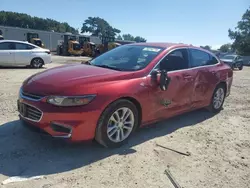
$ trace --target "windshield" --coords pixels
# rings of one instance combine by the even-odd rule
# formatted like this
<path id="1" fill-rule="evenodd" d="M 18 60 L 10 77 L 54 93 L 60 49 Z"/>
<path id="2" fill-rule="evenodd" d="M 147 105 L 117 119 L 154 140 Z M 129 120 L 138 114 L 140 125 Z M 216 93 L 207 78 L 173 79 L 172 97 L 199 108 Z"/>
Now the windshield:
<path id="1" fill-rule="evenodd" d="M 77 43 L 73 44 L 73 49 L 76 50 L 80 50 L 81 49 L 81 45 L 79 44 L 75 44 Z"/>
<path id="2" fill-rule="evenodd" d="M 157 47 L 153 47 L 137 45 L 123 45 L 125 46 L 120 46 L 99 56 L 91 61 L 90 60 L 90 64 L 97 66 L 109 67 L 115 69 L 123 71 L 133 71 L 140 70 L 146 67 L 163 49 L 164 48 Z"/>
<path id="3" fill-rule="evenodd" d="M 224 56 L 223 59 L 227 59 L 232 60 L 236 57 L 232 55 L 226 55 L 228 56 Z"/>

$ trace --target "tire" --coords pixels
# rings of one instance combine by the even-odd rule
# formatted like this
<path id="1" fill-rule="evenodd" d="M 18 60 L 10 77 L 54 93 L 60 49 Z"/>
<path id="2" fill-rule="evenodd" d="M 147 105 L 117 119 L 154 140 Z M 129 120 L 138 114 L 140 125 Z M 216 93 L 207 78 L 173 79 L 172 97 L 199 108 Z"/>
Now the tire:
<path id="1" fill-rule="evenodd" d="M 226 94 L 226 90 L 224 85 L 223 84 L 219 84 L 215 89 L 209 106 L 208 109 L 213 113 L 217 113 L 221 111 L 223 107 L 224 102 Z M 218 94 L 222 92 L 223 93 L 221 97 L 219 97 L 220 95 Z M 218 98 L 217 103 L 215 102 L 217 97 Z"/>
<path id="2" fill-rule="evenodd" d="M 34 58 L 31 62 L 31 67 L 34 68 L 40 68 L 44 65 L 44 61 L 40 58 Z"/>
<path id="3" fill-rule="evenodd" d="M 110 148 L 114 148 L 119 147 L 126 143 L 129 138 L 131 135 L 136 129 L 138 127 L 139 119 L 138 111 L 136 107 L 132 102 L 127 100 L 122 99 L 114 102 L 109 105 L 103 112 L 99 119 L 96 130 L 95 139 L 97 142 L 105 147 Z M 127 113 L 124 114 L 126 115 L 130 114 L 127 119 L 123 120 L 129 122 L 134 122 L 125 126 L 125 124 L 121 123 L 120 124 L 116 122 L 120 122 L 119 121 L 116 115 L 114 115 L 117 111 L 120 116 L 121 117 L 123 113 L 127 108 Z M 118 136 L 117 135 L 119 134 L 119 138 L 116 142 L 115 140 Z M 123 139 L 121 139 L 122 137 L 121 136 L 123 132 Z"/>
<path id="4" fill-rule="evenodd" d="M 241 67 L 240 65 L 239 70 L 242 70 L 243 68 L 243 64 L 241 64 Z"/>

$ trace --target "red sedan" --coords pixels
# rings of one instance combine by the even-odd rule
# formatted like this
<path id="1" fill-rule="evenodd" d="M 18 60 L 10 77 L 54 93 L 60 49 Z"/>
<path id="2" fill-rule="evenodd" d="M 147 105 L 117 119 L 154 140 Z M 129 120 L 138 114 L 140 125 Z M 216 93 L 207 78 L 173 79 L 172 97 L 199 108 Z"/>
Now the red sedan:
<path id="1" fill-rule="evenodd" d="M 32 76 L 25 80 L 21 87 L 18 102 L 18 108 L 22 122 L 40 130 L 54 137 L 65 138 L 71 141 L 81 141 L 94 139 L 106 147 L 114 147 L 119 146 L 124 143 L 137 128 L 164 119 L 197 109 L 206 107 L 215 113 L 219 112 L 222 108 L 225 97 L 229 95 L 233 77 L 233 73 L 230 67 L 222 62 L 213 54 L 203 49 L 189 45 L 162 43 L 135 43 L 118 47 L 101 55 L 85 64 L 68 65 L 50 69 Z"/>

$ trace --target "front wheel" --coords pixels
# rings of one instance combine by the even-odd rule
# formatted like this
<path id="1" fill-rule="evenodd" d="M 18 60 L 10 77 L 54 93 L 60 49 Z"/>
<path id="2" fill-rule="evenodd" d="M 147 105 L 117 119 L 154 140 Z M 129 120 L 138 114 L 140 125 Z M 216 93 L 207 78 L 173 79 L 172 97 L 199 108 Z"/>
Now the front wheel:
<path id="1" fill-rule="evenodd" d="M 122 145 L 127 141 L 130 136 L 134 131 L 138 125 L 138 111 L 135 105 L 131 102 L 127 100 L 122 99 L 114 102 L 107 107 L 102 114 L 98 122 L 95 138 L 97 142 L 106 147 L 118 147 Z"/>
<path id="2" fill-rule="evenodd" d="M 223 106 L 226 94 L 225 91 L 226 91 L 224 86 L 225 85 L 221 84 L 217 86 L 214 91 L 211 101 L 209 108 L 210 111 L 214 113 L 217 113 L 221 111 Z"/>
<path id="3" fill-rule="evenodd" d="M 239 70 L 242 70 L 243 68 L 243 64 L 241 64 L 241 67 L 240 65 Z"/>

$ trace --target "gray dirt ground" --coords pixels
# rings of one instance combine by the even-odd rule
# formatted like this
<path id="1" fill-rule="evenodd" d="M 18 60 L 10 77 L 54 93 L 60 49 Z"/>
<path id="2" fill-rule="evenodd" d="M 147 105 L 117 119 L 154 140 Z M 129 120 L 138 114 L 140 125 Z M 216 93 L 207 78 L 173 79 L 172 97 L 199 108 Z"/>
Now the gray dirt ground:
<path id="1" fill-rule="evenodd" d="M 105 149 L 95 144 L 84 144 L 72 145 L 42 137 L 32 133 L 21 126 L 18 120 L 16 108 L 16 103 L 19 87 L 28 76 L 45 69 L 39 70 L 24 68 L 0 68 L 0 182 L 0 187 L 9 188 L 56 188 L 69 187 L 118 188 L 136 187 L 140 188 L 173 187 L 164 172 L 168 164 L 173 175 L 182 187 L 189 188 L 245 188 L 250 187 L 250 67 L 246 67 L 241 71 L 235 71 L 231 95 L 226 99 L 223 112 L 213 116 L 205 110 L 201 110 L 182 115 L 150 127 L 139 130 L 131 139 L 128 144 L 118 149 Z M 72 58 L 65 58 L 53 56 L 53 63 L 46 66 L 46 69 L 67 63 L 79 63 L 82 59 L 76 61 Z M 38 179 L 1 185 L 3 181 L 14 176 L 30 177 L 42 176 Z M 184 156 L 156 146 L 156 143 L 182 151 L 190 151 L 192 156 Z"/>

